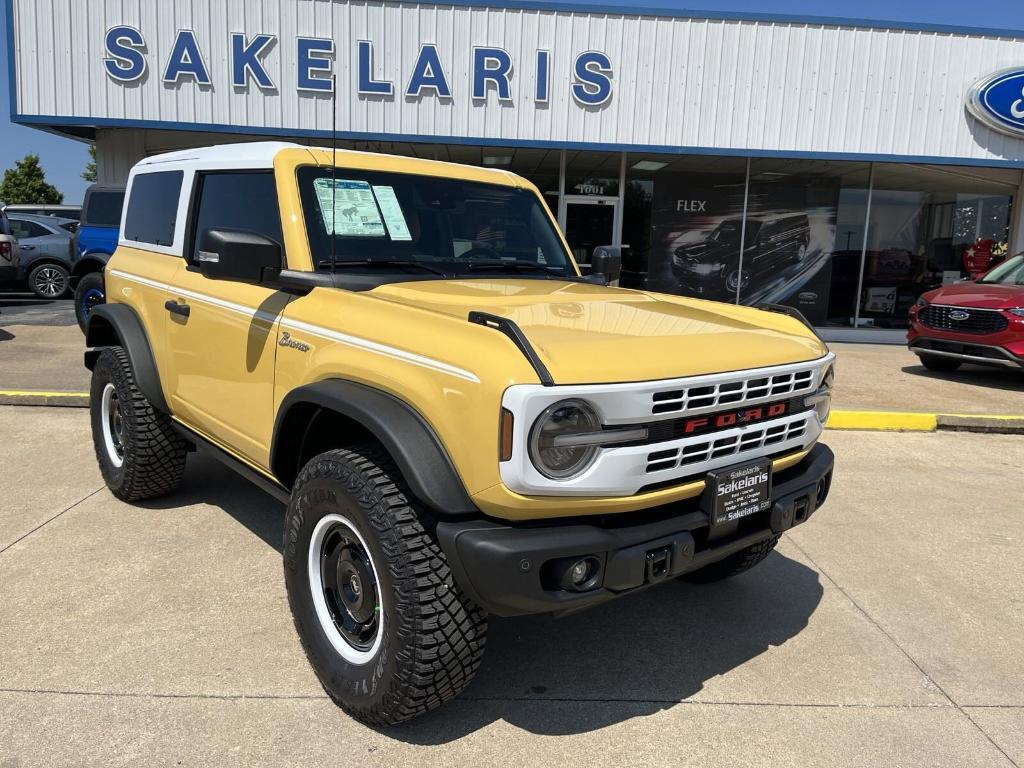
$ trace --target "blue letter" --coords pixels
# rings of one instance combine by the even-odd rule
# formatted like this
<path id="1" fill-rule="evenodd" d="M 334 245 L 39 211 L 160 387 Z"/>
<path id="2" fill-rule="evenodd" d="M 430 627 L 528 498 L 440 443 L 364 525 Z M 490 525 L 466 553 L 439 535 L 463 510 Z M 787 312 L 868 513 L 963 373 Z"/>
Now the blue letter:
<path id="1" fill-rule="evenodd" d="M 389 96 L 393 95 L 393 84 L 389 81 L 378 81 L 373 79 L 373 47 L 372 42 L 361 39 L 358 43 L 358 93 L 365 95 L 384 95 Z"/>
<path id="2" fill-rule="evenodd" d="M 323 92 L 331 92 L 333 88 L 333 78 L 314 77 L 314 72 L 330 72 L 333 64 L 326 59 L 334 54 L 334 41 L 329 39 L 309 38 L 301 37 L 297 39 L 298 53 L 297 88 L 304 91 Z"/>
<path id="3" fill-rule="evenodd" d="M 177 83 L 182 76 L 192 75 L 200 85 L 210 85 L 211 82 L 207 68 L 203 60 L 194 32 L 189 30 L 179 30 L 176 37 L 163 77 L 164 82 L 171 83 Z"/>
<path id="4" fill-rule="evenodd" d="M 512 62 L 508 53 L 502 49 L 489 47 L 479 47 L 473 49 L 473 99 L 485 100 L 487 96 L 487 82 L 493 82 L 497 88 L 499 101 L 511 101 L 509 78 L 512 70 Z"/>
<path id="5" fill-rule="evenodd" d="M 430 44 L 425 44 L 421 48 L 406 91 L 406 96 L 419 97 L 423 89 L 434 89 L 437 95 L 442 98 L 451 98 L 451 91 L 443 70 L 438 54 L 436 45 Z"/>
<path id="6" fill-rule="evenodd" d="M 610 60 L 604 53 L 589 51 L 580 54 L 576 59 L 574 67 L 575 81 L 572 86 L 572 92 L 575 99 L 581 104 L 587 106 L 596 106 L 607 102 L 611 96 L 611 78 L 612 74 Z"/>
<path id="7" fill-rule="evenodd" d="M 105 68 L 110 77 L 121 82 L 128 82 L 136 80 L 142 77 L 146 69 L 146 61 L 144 55 L 137 49 L 145 47 L 145 41 L 140 31 L 130 26 L 116 26 L 107 31 L 105 41 L 106 50 L 110 57 L 103 59 Z"/>
<path id="8" fill-rule="evenodd" d="M 262 34 L 256 35 L 251 42 L 247 42 L 244 34 L 238 33 L 231 33 L 232 57 L 232 85 L 239 88 L 246 88 L 250 75 L 261 89 L 276 89 L 275 85 L 263 66 L 262 59 L 268 49 L 277 41 L 275 36 Z"/>
<path id="9" fill-rule="evenodd" d="M 544 50 L 538 50 L 536 56 L 536 68 L 535 101 L 538 103 L 547 103 L 549 99 L 550 69 L 550 51 Z"/>

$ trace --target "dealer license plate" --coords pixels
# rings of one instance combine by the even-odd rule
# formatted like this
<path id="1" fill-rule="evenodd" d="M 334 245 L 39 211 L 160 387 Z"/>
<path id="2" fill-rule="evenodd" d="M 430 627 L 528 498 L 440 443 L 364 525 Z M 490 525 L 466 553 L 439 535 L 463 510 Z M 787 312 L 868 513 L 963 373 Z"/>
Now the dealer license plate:
<path id="1" fill-rule="evenodd" d="M 766 459 L 756 461 L 708 473 L 707 485 L 714 493 L 711 514 L 711 525 L 718 525 L 732 522 L 768 509 L 771 505 L 771 461 Z"/>

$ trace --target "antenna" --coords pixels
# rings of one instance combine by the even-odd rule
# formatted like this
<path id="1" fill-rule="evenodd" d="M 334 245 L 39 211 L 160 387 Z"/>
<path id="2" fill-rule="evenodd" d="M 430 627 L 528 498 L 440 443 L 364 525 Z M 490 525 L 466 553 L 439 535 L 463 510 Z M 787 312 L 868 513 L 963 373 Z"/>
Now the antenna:
<path id="1" fill-rule="evenodd" d="M 332 96 L 331 100 L 332 118 L 332 137 L 331 192 L 331 215 L 332 219 L 331 234 L 331 270 L 332 274 L 336 273 L 336 243 L 337 239 L 335 210 L 337 199 L 336 181 L 337 157 L 337 75 L 332 73 Z"/>

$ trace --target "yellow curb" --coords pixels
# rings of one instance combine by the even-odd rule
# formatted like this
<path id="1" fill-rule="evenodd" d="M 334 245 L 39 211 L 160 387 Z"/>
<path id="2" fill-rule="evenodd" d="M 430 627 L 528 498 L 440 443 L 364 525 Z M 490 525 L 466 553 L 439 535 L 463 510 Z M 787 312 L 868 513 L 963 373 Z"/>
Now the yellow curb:
<path id="1" fill-rule="evenodd" d="M 73 392 L 63 391 L 59 392 L 26 390 L 0 390 L 0 397 L 22 398 L 37 398 L 41 397 L 48 398 L 89 398 L 89 392 Z"/>
<path id="2" fill-rule="evenodd" d="M 935 431 L 938 423 L 938 414 L 905 412 L 853 411 L 832 409 L 826 428 L 836 430 L 916 431 Z"/>

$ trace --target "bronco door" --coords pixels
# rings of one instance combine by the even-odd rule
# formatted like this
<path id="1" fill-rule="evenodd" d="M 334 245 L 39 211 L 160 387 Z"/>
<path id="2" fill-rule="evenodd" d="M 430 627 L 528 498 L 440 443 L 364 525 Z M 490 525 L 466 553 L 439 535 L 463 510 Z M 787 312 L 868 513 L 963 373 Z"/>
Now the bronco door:
<path id="1" fill-rule="evenodd" d="M 168 338 L 173 358 L 169 389 L 172 411 L 195 429 L 260 466 L 267 466 L 272 428 L 272 400 L 277 330 L 280 314 L 290 297 L 274 289 L 228 280 L 213 280 L 202 276 L 195 262 L 202 233 L 208 229 L 232 229 L 256 232 L 282 242 L 281 223 L 273 172 L 266 171 L 197 172 L 182 265 L 173 281 L 175 306 L 168 306 Z"/>

